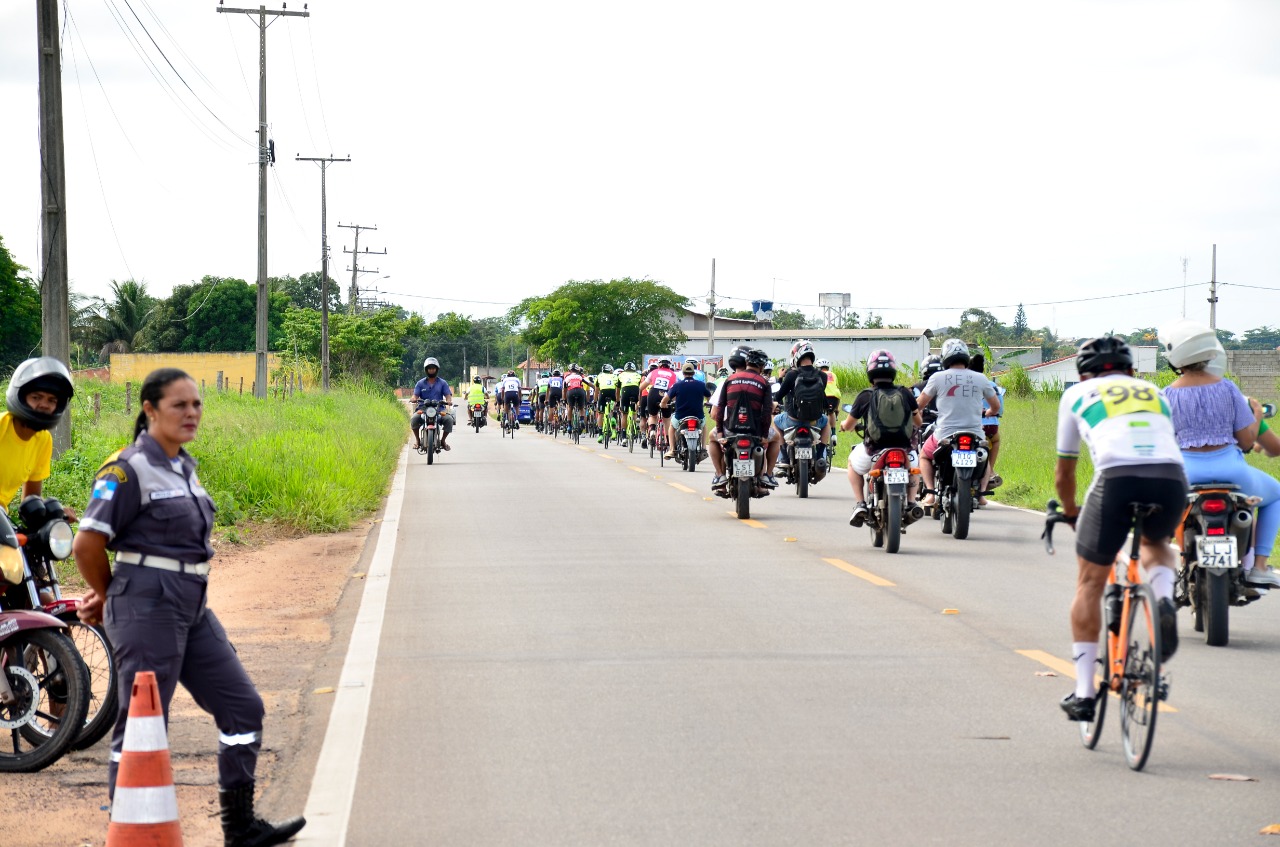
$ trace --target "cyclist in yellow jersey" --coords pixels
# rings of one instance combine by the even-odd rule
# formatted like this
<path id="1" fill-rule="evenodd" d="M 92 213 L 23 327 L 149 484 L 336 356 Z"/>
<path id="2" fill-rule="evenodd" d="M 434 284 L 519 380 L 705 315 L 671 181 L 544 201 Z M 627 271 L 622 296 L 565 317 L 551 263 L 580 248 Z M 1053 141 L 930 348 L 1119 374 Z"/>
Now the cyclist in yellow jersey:
<path id="1" fill-rule="evenodd" d="M 601 372 L 595 377 L 596 395 L 596 420 L 598 428 L 603 428 L 603 415 L 606 405 L 611 402 L 616 404 L 618 399 L 617 382 L 617 377 L 611 364 L 606 363 L 602 367 Z M 598 442 L 603 442 L 603 434 L 597 437 Z"/>
<path id="2" fill-rule="evenodd" d="M 825 411 L 829 416 L 835 415 L 840 403 L 841 396 L 835 375 L 831 370 L 831 362 L 826 359 L 819 359 L 815 364 L 826 380 L 825 395 Z"/>
<path id="3" fill-rule="evenodd" d="M 635 409 L 639 401 L 642 376 L 636 369 L 634 362 L 628 361 L 621 370 L 616 372 L 618 392 L 619 431 L 625 434 L 626 428 L 627 414 Z M 625 436 L 620 442 L 626 447 Z"/>

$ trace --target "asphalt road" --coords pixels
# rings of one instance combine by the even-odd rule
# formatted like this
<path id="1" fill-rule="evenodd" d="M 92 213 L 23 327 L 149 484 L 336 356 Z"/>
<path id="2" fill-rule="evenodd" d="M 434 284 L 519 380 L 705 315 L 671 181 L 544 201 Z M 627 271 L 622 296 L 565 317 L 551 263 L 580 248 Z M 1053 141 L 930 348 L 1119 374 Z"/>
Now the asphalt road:
<path id="1" fill-rule="evenodd" d="M 710 466 L 690 475 L 642 455 L 557 442 L 524 428 L 512 442 L 491 426 L 479 434 L 458 430 L 452 450 L 433 466 L 411 454 L 369 714 L 347 844 L 515 845 L 606 844 L 1218 845 L 1257 843 L 1261 827 L 1280 822 L 1280 599 L 1273 597 L 1232 613 L 1230 647 L 1213 649 L 1196 640 L 1183 611 L 1181 650 L 1170 664 L 1172 711 L 1159 716 L 1154 752 L 1143 774 L 1125 767 L 1114 707 L 1098 750 L 1085 751 L 1055 703 L 1071 688 L 1067 615 L 1076 570 L 1068 530 L 1054 559 L 1042 552 L 1036 515 L 996 506 L 975 515 L 969 540 L 955 541 L 929 520 L 910 529 L 897 556 L 871 548 L 869 533 L 846 525 L 852 499 L 842 472 L 829 477 L 802 502 L 786 489 L 753 503 L 753 522 L 735 520 L 728 500 L 709 499 Z M 1212 774 L 1239 774 L 1257 781 L 1214 781 Z"/>

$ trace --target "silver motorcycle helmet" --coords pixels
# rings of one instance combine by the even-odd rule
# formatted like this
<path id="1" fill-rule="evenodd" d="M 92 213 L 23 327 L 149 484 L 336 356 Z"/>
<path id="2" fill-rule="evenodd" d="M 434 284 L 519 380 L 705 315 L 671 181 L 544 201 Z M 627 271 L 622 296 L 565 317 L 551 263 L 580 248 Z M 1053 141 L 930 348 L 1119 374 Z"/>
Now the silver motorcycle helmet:
<path id="1" fill-rule="evenodd" d="M 60 420 L 74 394 L 70 373 L 65 365 L 56 358 L 46 356 L 26 360 L 20 364 L 14 372 L 6 392 L 6 407 L 8 412 L 30 429 L 41 431 L 53 428 Z M 59 399 L 53 413 L 38 412 L 26 403 L 27 396 L 34 391 L 44 391 L 55 395 Z"/>

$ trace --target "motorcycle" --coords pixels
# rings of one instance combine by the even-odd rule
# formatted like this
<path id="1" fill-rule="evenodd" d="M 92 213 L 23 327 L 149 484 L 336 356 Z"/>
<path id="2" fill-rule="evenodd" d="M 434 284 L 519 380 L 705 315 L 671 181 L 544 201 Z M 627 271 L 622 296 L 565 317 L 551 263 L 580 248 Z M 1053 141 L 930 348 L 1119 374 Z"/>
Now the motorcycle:
<path id="1" fill-rule="evenodd" d="M 476 434 L 486 424 L 484 410 L 484 404 L 481 403 L 471 404 L 471 422 Z"/>
<path id="2" fill-rule="evenodd" d="M 8 738 L 0 741 L 0 772 L 30 772 L 44 769 L 68 751 L 81 735 L 89 705 L 89 673 L 67 631 L 67 623 L 40 610 L 0 609 L 0 729 L 7 730 Z M 9 584 L 20 584 L 28 570 L 19 537 L 5 513 L 0 509 L 0 572 Z"/>
<path id="3" fill-rule="evenodd" d="M 1253 530 L 1253 510 L 1257 501 L 1241 492 L 1238 486 L 1224 483 L 1192 484 L 1184 516 L 1176 534 L 1176 541 L 1182 552 L 1176 579 L 1175 602 L 1180 606 L 1191 606 L 1194 631 L 1204 633 L 1206 643 L 1211 646 L 1226 646 L 1229 638 L 1229 606 L 1242 606 L 1259 599 L 1263 592 L 1252 590 L 1245 584 L 1245 573 L 1240 560 L 1240 551 L 1249 549 Z"/>
<path id="4" fill-rule="evenodd" d="M 443 451 L 440 442 L 440 426 L 439 421 L 443 405 L 441 401 L 425 400 L 419 403 L 416 411 L 422 415 L 423 421 L 420 431 L 419 438 L 418 453 L 426 455 L 428 465 L 434 464 L 435 455 Z"/>
<path id="5" fill-rule="evenodd" d="M 814 436 L 813 430 L 806 423 L 784 432 L 785 447 L 791 463 L 786 467 L 785 476 L 787 484 L 795 485 L 797 496 L 807 499 L 809 486 L 822 480 L 826 474 L 826 463 L 821 460 L 824 447 Z"/>
<path id="6" fill-rule="evenodd" d="M 948 437 L 940 443 L 934 455 L 936 495 L 937 504 L 932 508 L 934 519 L 942 521 L 942 532 L 961 540 L 967 538 L 971 514 L 976 509 L 976 497 L 990 493 L 978 490 L 986 470 L 988 452 L 981 434 L 962 432 Z"/>
<path id="7" fill-rule="evenodd" d="M 688 472 L 694 472 L 701 457 L 701 444 L 702 420 L 695 416 L 678 419 L 676 427 L 678 433 L 674 446 L 675 450 L 674 455 L 678 466 L 682 466 Z"/>
<path id="8" fill-rule="evenodd" d="M 913 475 L 919 475 L 919 470 L 910 466 L 910 457 L 906 449 L 891 447 L 880 450 L 872 456 L 872 467 L 867 477 L 867 525 L 870 529 L 874 548 L 884 547 L 889 554 L 899 552 L 900 536 L 911 523 L 923 517 L 924 510 L 909 497 Z"/>
<path id="9" fill-rule="evenodd" d="M 14 609 L 42 611 L 59 619 L 68 626 L 67 632 L 89 673 L 88 710 L 84 727 L 72 746 L 74 750 L 86 749 L 97 743 L 114 725 L 118 706 L 117 670 L 113 649 L 104 627 L 82 623 L 78 618 L 79 598 L 63 598 L 55 564 L 70 555 L 74 535 L 60 501 L 31 495 L 23 500 L 19 508 L 20 527 L 17 536 L 24 562 L 23 582 L 25 591 L 0 585 L 0 604 Z"/>

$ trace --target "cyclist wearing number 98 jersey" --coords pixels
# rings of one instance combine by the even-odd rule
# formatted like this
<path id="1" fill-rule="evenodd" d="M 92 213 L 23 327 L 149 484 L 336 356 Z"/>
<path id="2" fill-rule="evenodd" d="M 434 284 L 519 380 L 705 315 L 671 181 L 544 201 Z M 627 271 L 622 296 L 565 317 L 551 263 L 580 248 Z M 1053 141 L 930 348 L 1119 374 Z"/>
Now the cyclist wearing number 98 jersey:
<path id="1" fill-rule="evenodd" d="M 1060 704 L 1071 720 L 1092 721 L 1097 695 L 1095 668 L 1101 624 L 1100 602 L 1111 568 L 1132 527 L 1131 503 L 1156 504 L 1160 510 L 1144 518 L 1140 557 L 1158 604 L 1164 659 L 1172 655 L 1177 645 L 1176 608 L 1173 602 L 1176 552 L 1168 543 L 1181 518 L 1188 488 L 1167 400 L 1158 387 L 1134 376 L 1132 355 L 1123 338 L 1105 337 L 1083 343 L 1076 358 L 1081 381 L 1064 392 L 1059 405 L 1055 487 L 1065 515 L 1073 520 L 1077 534 L 1078 578 L 1071 614 L 1077 689 Z M 1096 472 L 1081 509 L 1076 507 L 1076 474 L 1081 440 L 1087 444 Z"/>

